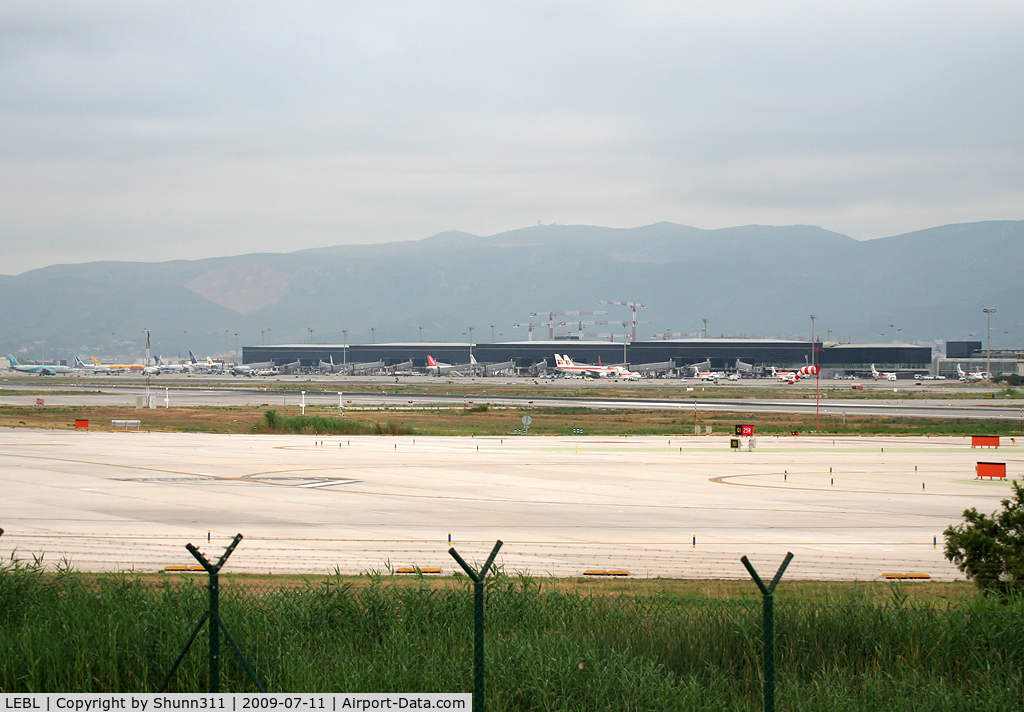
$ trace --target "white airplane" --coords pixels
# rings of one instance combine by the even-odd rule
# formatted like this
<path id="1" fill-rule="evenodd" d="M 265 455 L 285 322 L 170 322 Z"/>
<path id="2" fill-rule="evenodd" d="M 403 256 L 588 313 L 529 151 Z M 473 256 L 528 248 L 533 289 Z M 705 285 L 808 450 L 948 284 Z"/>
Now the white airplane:
<path id="1" fill-rule="evenodd" d="M 157 356 L 155 360 L 156 362 L 155 366 L 158 370 L 158 373 L 187 373 L 191 371 L 191 367 L 189 365 L 181 364 L 163 364 L 161 357 Z"/>
<path id="2" fill-rule="evenodd" d="M 223 371 L 225 366 L 224 362 L 214 362 L 211 357 L 208 356 L 205 363 L 197 359 L 190 349 L 189 354 L 190 364 L 192 368 L 199 369 L 205 369 L 204 372 L 211 373 L 219 373 Z"/>
<path id="3" fill-rule="evenodd" d="M 710 371 L 702 372 L 695 366 L 691 366 L 694 373 L 694 377 L 704 381 L 713 381 L 717 382 L 720 378 L 724 378 L 725 374 L 721 372 Z"/>
<path id="4" fill-rule="evenodd" d="M 467 370 L 471 373 L 477 368 L 478 364 L 474 356 L 470 355 L 470 363 L 467 364 L 455 365 L 436 361 L 432 356 L 428 354 L 426 370 L 436 375 L 457 374 Z"/>
<path id="5" fill-rule="evenodd" d="M 580 364 L 575 364 L 568 355 L 560 355 L 554 354 L 556 364 L 554 370 L 565 375 L 578 375 L 582 377 L 620 377 L 620 371 L 627 371 L 620 366 L 605 366 L 600 363 L 601 360 L 599 356 L 599 364 L 596 366 Z"/>
<path id="6" fill-rule="evenodd" d="M 11 370 L 27 373 L 34 373 L 40 375 L 54 375 L 71 373 L 74 369 L 68 366 L 56 365 L 21 365 L 13 355 L 7 355 Z"/>
<path id="7" fill-rule="evenodd" d="M 642 375 L 638 372 L 631 371 L 624 367 L 620 366 L 615 366 L 616 373 L 615 371 L 614 377 L 621 378 L 624 380 L 636 381 L 641 379 Z"/>
<path id="8" fill-rule="evenodd" d="M 988 373 L 980 371 L 976 372 L 964 372 L 959 363 L 957 365 L 957 373 L 960 381 L 972 381 L 976 382 L 981 381 L 988 380 L 990 376 Z"/>
<path id="9" fill-rule="evenodd" d="M 882 379 L 890 381 L 897 381 L 897 376 L 896 372 L 881 372 L 877 371 L 874 364 L 872 362 L 871 367 L 871 375 L 874 380 Z"/>
<path id="10" fill-rule="evenodd" d="M 780 381 L 791 382 L 793 381 L 796 375 L 796 371 L 777 371 L 773 365 L 771 368 L 772 377 Z"/>

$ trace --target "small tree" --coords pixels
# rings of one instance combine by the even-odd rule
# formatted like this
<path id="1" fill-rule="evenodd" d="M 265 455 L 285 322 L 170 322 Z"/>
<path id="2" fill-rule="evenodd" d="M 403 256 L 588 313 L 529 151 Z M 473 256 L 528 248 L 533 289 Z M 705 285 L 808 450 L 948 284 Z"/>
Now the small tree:
<path id="1" fill-rule="evenodd" d="M 956 526 L 949 526 L 944 532 L 946 558 L 952 562 L 985 593 L 992 592 L 1005 595 L 1013 591 L 1024 591 L 1024 488 L 1016 481 L 1012 481 L 1013 493 L 1011 498 L 1002 500 L 1003 509 L 990 516 L 980 513 L 974 508 L 963 511 L 964 523 Z"/>

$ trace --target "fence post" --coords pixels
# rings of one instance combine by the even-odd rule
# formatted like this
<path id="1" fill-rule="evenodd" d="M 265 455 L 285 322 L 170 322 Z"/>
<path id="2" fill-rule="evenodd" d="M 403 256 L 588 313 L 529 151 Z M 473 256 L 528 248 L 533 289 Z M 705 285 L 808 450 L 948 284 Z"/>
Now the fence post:
<path id="1" fill-rule="evenodd" d="M 762 593 L 763 599 L 763 707 L 765 712 L 774 712 L 775 706 L 775 671 L 774 648 L 774 615 L 773 592 L 794 555 L 790 552 L 786 556 L 771 583 L 766 586 L 753 567 L 746 556 L 741 557 L 741 561 Z"/>
<path id="2" fill-rule="evenodd" d="M 494 546 L 488 558 L 479 573 L 474 571 L 462 558 L 454 548 L 449 548 L 449 553 L 473 581 L 474 589 L 474 679 L 473 712 L 484 712 L 485 708 L 484 685 L 485 665 L 484 656 L 484 579 L 503 543 L 499 539 Z"/>
<path id="3" fill-rule="evenodd" d="M 209 620 L 209 677 L 208 692 L 219 693 L 219 665 L 220 659 L 219 636 L 222 631 L 252 681 L 260 692 L 267 692 L 262 685 L 219 614 L 219 571 L 243 537 L 239 532 L 216 563 L 212 564 L 199 550 L 190 543 L 186 545 L 187 549 L 209 574 L 209 608 L 200 619 L 178 657 L 173 664 L 157 693 L 164 692 L 171 678 L 189 650 L 205 623 Z"/>

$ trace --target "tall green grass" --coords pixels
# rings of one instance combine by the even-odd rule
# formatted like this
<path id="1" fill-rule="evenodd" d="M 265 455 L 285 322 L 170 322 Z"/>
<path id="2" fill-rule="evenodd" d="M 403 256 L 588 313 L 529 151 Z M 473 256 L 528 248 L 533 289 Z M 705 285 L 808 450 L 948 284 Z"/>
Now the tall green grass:
<path id="1" fill-rule="evenodd" d="M 488 708 L 494 710 L 755 710 L 760 708 L 760 601 L 711 600 L 668 596 L 586 596 L 549 589 L 535 579 L 501 575 L 488 580 L 487 617 Z M 1019 709 L 1024 695 L 1024 602 L 1001 603 L 980 597 L 944 609 L 914 606 L 896 594 L 881 606 L 854 598 L 812 604 L 781 600 L 776 605 L 778 707 L 787 710 L 906 710 Z M 290 692 L 409 692 L 472 691 L 472 597 L 469 586 L 437 589 L 427 585 L 395 586 L 386 576 L 375 576 L 363 587 L 336 580 L 290 589 L 247 590 L 227 579 L 221 593 L 221 614 L 269 691 Z M 68 570 L 45 574 L 40 565 L 9 562 L 0 572 L 0 692 L 155 691 L 207 603 L 203 579 L 184 584 L 168 578 L 155 584 L 127 575 L 88 578 Z M 205 632 L 172 680 L 171 691 L 204 691 L 206 685 Z M 250 682 L 226 645 L 222 644 L 222 690 L 251 691 Z"/>
<path id="2" fill-rule="evenodd" d="M 414 434 L 414 429 L 390 420 L 385 423 L 368 423 L 348 418 L 336 418 L 316 416 L 281 416 L 274 410 L 266 410 L 264 414 L 264 422 L 255 428 L 256 432 L 265 433 L 284 433 L 313 435 L 317 434 L 324 435 L 407 435 Z"/>

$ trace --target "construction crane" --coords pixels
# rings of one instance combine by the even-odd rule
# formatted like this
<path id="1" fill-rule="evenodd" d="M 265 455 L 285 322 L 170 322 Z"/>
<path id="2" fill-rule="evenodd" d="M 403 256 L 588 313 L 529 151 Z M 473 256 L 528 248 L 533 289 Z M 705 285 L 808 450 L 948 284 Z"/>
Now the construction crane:
<path id="1" fill-rule="evenodd" d="M 556 333 L 556 337 L 563 338 L 570 338 L 576 335 L 578 340 L 583 337 L 592 338 L 608 339 L 609 341 L 614 342 L 614 334 L 606 332 L 593 333 L 591 332 L 577 332 L 569 331 Z"/>
<path id="2" fill-rule="evenodd" d="M 547 323 L 549 330 L 549 340 L 554 340 L 554 329 L 555 325 L 554 318 L 556 316 L 598 315 L 607 314 L 607 311 L 552 311 L 547 313 L 548 319 Z M 546 314 L 533 312 L 528 316 L 533 317 L 541 317 Z"/>
<path id="3" fill-rule="evenodd" d="M 606 325 L 612 323 L 606 320 L 580 320 L 582 321 L 564 322 L 566 321 L 560 322 L 556 325 L 560 327 L 572 326 L 576 325 L 581 339 L 583 335 L 583 329 L 584 325 Z"/>
<path id="4" fill-rule="evenodd" d="M 684 333 L 674 332 L 670 329 L 661 334 L 656 333 L 651 335 L 651 339 L 660 339 L 665 340 L 681 338 L 686 338 L 690 334 Z"/>
<path id="5" fill-rule="evenodd" d="M 636 325 L 642 323 L 650 323 L 643 321 L 638 321 L 637 316 L 637 308 L 646 308 L 646 305 L 642 303 L 622 301 L 609 301 L 601 300 L 601 304 L 617 305 L 630 307 L 632 311 L 632 331 L 631 340 L 636 341 Z"/>
<path id="6" fill-rule="evenodd" d="M 538 326 L 542 326 L 546 324 L 546 322 L 532 322 L 528 323 L 514 323 L 512 328 L 517 328 L 528 327 L 528 340 L 532 342 L 532 335 L 534 327 Z"/>

